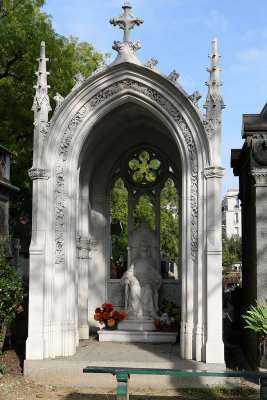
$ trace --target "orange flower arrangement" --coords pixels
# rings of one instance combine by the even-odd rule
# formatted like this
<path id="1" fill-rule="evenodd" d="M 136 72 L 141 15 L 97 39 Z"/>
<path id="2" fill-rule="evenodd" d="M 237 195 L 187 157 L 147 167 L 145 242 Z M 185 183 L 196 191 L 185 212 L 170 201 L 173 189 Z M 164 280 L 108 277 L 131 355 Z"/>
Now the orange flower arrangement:
<path id="1" fill-rule="evenodd" d="M 94 319 L 100 323 L 100 324 L 104 324 L 109 328 L 114 328 L 118 321 L 122 321 L 126 316 L 126 312 L 124 310 L 120 311 L 114 310 L 114 308 L 113 304 L 109 303 L 104 303 L 103 302 L 102 307 L 97 307 L 95 310 Z"/>
<path id="2" fill-rule="evenodd" d="M 115 324 L 115 320 L 112 318 L 111 318 L 107 320 L 107 324 L 109 327 L 113 327 Z"/>

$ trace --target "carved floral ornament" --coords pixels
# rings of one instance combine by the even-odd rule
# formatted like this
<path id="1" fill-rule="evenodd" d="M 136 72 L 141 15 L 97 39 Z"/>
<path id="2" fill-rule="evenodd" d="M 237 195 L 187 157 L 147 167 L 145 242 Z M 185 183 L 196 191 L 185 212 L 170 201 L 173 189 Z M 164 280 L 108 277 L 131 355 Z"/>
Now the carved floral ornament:
<path id="1" fill-rule="evenodd" d="M 222 178 L 225 174 L 225 168 L 221 167 L 208 167 L 204 169 L 204 175 L 207 179 L 210 178 Z"/>
<path id="2" fill-rule="evenodd" d="M 267 168 L 253 168 L 251 172 L 251 174 L 253 177 L 255 181 L 255 184 L 259 186 L 267 186 Z"/>
<path id="3" fill-rule="evenodd" d="M 48 180 L 50 178 L 51 174 L 50 170 L 46 169 L 33 168 L 28 171 L 28 174 L 32 180 L 39 179 L 44 179 Z"/>
<path id="4" fill-rule="evenodd" d="M 77 258 L 83 259 L 87 259 L 91 258 L 89 256 L 90 251 L 92 250 L 90 240 L 87 238 L 83 238 L 79 237 L 76 241 L 77 254 Z"/>
<path id="5" fill-rule="evenodd" d="M 161 108 L 167 112 L 177 125 L 186 143 L 189 154 L 191 166 L 191 255 L 193 260 L 197 261 L 198 237 L 198 205 L 197 201 L 198 193 L 198 166 L 196 145 L 189 127 L 181 114 L 174 104 L 173 104 L 164 96 L 156 90 L 140 82 L 129 79 L 127 79 L 111 84 L 90 98 L 86 104 L 82 106 L 70 122 L 67 129 L 64 134 L 60 144 L 59 153 L 57 159 L 56 182 L 56 197 L 55 201 L 56 207 L 55 211 L 56 225 L 56 262 L 59 263 L 64 260 L 64 247 L 65 213 L 66 204 L 65 181 L 65 172 L 69 149 L 72 141 L 75 136 L 79 126 L 88 113 L 104 102 L 123 91 L 131 91 L 139 93 L 157 103 Z"/>

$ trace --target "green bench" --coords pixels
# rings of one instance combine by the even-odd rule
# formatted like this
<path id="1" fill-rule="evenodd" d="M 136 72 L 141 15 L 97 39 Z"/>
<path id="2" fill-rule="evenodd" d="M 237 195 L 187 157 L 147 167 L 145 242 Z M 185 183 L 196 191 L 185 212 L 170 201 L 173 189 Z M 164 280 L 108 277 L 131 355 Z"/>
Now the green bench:
<path id="1" fill-rule="evenodd" d="M 135 374 L 152 375 L 167 375 L 176 376 L 213 377 L 226 377 L 245 378 L 243 379 L 251 378 L 255 378 L 260 379 L 260 400 L 267 400 L 267 372 L 249 371 L 227 371 L 215 372 L 186 370 L 172 369 L 159 369 L 137 368 L 111 367 L 91 367 L 87 367 L 83 369 L 83 373 L 103 373 L 116 375 L 117 383 L 117 400 L 129 400 L 128 389 L 128 381 L 131 375 Z"/>

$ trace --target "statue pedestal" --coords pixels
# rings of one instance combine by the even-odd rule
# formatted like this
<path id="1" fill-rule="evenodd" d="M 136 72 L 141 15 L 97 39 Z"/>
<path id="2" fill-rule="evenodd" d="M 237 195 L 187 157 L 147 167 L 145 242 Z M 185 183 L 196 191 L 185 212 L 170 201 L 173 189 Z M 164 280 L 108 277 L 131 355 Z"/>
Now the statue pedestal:
<path id="1" fill-rule="evenodd" d="M 98 334 L 100 342 L 124 342 L 135 343 L 139 342 L 148 343 L 175 343 L 178 333 L 176 332 L 170 332 L 148 331 L 128 331 L 118 330 L 110 331 L 105 329 L 101 329 L 97 332 Z"/>
<path id="2" fill-rule="evenodd" d="M 134 320 L 126 319 L 124 320 L 119 322 L 118 325 L 118 330 L 127 331 L 156 331 L 156 328 L 154 324 L 154 321 L 150 319 L 143 319 L 145 320 L 136 319 Z"/>

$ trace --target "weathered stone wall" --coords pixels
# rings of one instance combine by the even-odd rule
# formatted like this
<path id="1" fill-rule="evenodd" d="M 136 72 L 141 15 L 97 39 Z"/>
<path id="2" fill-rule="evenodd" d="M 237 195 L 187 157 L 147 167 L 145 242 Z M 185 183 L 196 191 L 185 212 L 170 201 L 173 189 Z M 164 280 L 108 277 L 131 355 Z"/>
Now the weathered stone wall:
<path id="1" fill-rule="evenodd" d="M 243 313 L 251 304 L 255 305 L 255 299 L 262 303 L 266 297 L 267 279 L 267 168 L 267 103 L 260 114 L 248 114 L 243 116 L 243 127 L 242 136 L 245 140 L 243 148 L 239 150 L 232 150 L 231 163 L 235 175 L 239 176 L 240 195 L 242 210 L 242 243 L 243 293 L 242 297 L 243 309 Z M 267 367 L 266 353 L 260 360 L 259 355 L 257 339 L 257 334 L 245 329 L 243 337 L 243 347 L 248 359 L 253 366 L 259 365 Z"/>

